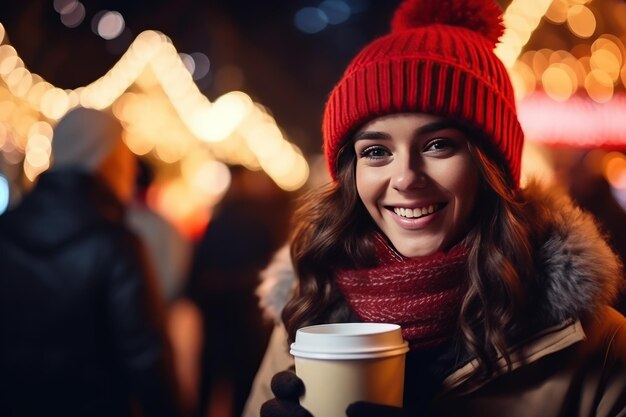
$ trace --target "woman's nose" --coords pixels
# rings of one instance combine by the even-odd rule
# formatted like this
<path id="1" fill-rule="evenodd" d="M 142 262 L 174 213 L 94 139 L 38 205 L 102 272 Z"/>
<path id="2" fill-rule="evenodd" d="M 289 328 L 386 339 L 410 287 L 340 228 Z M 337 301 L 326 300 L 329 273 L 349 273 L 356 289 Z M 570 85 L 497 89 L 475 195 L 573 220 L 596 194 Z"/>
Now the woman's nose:
<path id="1" fill-rule="evenodd" d="M 410 158 L 405 161 L 397 161 L 396 165 L 393 172 L 392 183 L 393 188 L 399 191 L 409 191 L 415 189 L 423 188 L 427 185 L 428 181 L 427 175 L 423 171 L 420 163 L 412 158 Z"/>

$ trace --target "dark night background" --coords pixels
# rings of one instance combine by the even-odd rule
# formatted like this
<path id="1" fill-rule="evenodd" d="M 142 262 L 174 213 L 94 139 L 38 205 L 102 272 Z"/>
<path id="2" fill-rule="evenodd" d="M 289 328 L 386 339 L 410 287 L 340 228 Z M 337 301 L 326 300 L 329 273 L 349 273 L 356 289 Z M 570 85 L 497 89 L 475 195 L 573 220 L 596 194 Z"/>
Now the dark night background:
<path id="1" fill-rule="evenodd" d="M 319 5 L 320 1 L 308 0 L 282 0 L 260 1 L 234 0 L 126 0 L 85 0 L 86 17 L 78 27 L 69 28 L 62 24 L 59 13 L 53 8 L 53 0 L 4 1 L 0 10 L 0 21 L 5 27 L 7 36 L 24 61 L 27 68 L 60 88 L 76 88 L 96 80 L 111 68 L 138 34 L 149 29 L 161 31 L 170 38 L 178 51 L 186 53 L 203 52 L 212 61 L 209 76 L 197 81 L 199 88 L 211 100 L 230 90 L 241 89 L 272 112 L 278 123 L 305 153 L 319 152 L 321 115 L 326 97 L 349 61 L 363 45 L 375 37 L 387 33 L 390 18 L 399 0 L 347 0 L 354 11 L 346 21 L 314 34 L 303 33 L 294 25 L 294 15 L 303 7 Z M 108 42 L 91 31 L 91 18 L 102 9 L 118 11 L 122 14 L 130 33 Z M 243 74 L 243 84 L 216 83 L 214 77 L 221 67 L 239 67 Z"/>
<path id="2" fill-rule="evenodd" d="M 117 61 L 135 37 L 146 29 L 158 30 L 169 36 L 179 52 L 188 53 L 200 52 L 207 55 L 211 63 L 209 75 L 197 81 L 198 88 L 212 101 L 227 91 L 242 90 L 270 110 L 291 141 L 295 142 L 307 155 L 321 150 L 321 117 L 326 97 L 350 60 L 361 47 L 376 37 L 387 33 L 392 13 L 401 0 L 344 0 L 353 10 L 346 22 L 330 26 L 313 35 L 301 32 L 294 23 L 294 15 L 304 7 L 318 7 L 322 0 L 83 0 L 86 11 L 85 19 L 77 28 L 69 28 L 62 24 L 59 14 L 54 8 L 54 0 L 3 0 L 0 9 L 0 22 L 4 25 L 11 44 L 16 48 L 28 69 L 60 88 L 74 88 L 88 84 L 106 73 Z M 565 25 L 551 25 L 544 21 L 525 47 L 534 51 L 543 47 L 568 50 L 581 41 L 570 34 Z M 127 33 L 108 42 L 91 31 L 91 20 L 102 9 L 121 12 L 125 20 Z M 605 32 L 620 33 L 612 7 L 624 0 L 598 0 L 591 3 Z M 233 82 L 232 77 L 217 77 L 223 68 L 240 68 L 244 81 Z M 512 0 L 495 0 L 503 10 Z"/>

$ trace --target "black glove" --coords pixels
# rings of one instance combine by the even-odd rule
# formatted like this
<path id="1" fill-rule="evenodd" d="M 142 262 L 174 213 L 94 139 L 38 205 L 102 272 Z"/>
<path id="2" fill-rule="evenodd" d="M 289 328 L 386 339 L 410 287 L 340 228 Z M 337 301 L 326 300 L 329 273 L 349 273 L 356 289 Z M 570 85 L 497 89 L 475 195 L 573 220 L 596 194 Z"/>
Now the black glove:
<path id="1" fill-rule="evenodd" d="M 260 417 L 313 417 L 310 412 L 300 405 L 299 399 L 304 393 L 305 388 L 302 380 L 292 371 L 283 371 L 274 375 L 271 381 L 271 389 L 276 397 L 267 401 L 261 406 Z"/>
<path id="2" fill-rule="evenodd" d="M 377 404 L 363 401 L 358 401 L 349 405 L 346 411 L 347 417 L 409 417 L 410 415 L 405 409 L 393 406 Z"/>

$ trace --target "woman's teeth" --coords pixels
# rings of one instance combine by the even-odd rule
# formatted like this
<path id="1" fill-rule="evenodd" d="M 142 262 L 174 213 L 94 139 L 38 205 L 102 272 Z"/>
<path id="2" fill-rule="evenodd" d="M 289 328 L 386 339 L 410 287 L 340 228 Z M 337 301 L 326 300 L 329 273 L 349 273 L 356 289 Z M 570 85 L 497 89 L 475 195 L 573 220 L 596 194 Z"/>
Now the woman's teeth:
<path id="1" fill-rule="evenodd" d="M 430 205 L 425 207 L 412 209 L 408 208 L 394 208 L 393 211 L 398 215 L 402 217 L 409 218 L 417 218 L 425 216 L 434 212 L 439 209 L 437 205 Z"/>

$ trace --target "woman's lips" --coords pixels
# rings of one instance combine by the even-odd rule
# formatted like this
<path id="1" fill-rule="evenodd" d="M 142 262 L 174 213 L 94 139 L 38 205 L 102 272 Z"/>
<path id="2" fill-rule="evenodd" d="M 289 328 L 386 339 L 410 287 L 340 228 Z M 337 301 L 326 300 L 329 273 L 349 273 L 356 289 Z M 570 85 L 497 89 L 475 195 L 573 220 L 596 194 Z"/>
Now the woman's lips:
<path id="1" fill-rule="evenodd" d="M 438 213 L 446 206 L 446 203 L 435 203 L 431 204 L 415 207 L 408 207 L 390 206 L 386 207 L 389 211 L 393 213 L 393 217 L 400 226 L 404 228 L 415 229 L 423 227 L 428 224 L 436 218 Z"/>

